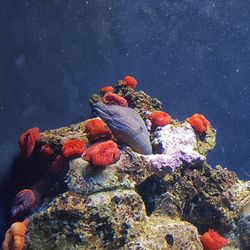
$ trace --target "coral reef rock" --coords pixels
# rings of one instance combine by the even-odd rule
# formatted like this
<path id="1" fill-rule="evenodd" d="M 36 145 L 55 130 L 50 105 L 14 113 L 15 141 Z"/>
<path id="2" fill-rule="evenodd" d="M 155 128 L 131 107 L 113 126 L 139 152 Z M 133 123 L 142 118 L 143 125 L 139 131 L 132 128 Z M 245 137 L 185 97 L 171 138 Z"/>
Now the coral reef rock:
<path id="1" fill-rule="evenodd" d="M 216 140 L 216 130 L 209 124 L 205 132 L 197 132 L 188 121 L 177 121 L 172 119 L 170 124 L 159 128 L 150 127 L 149 113 L 162 109 L 161 102 L 152 98 L 143 92 L 135 90 L 119 81 L 112 91 L 126 99 L 130 108 L 136 109 L 148 126 L 153 154 L 145 155 L 135 152 L 112 135 L 112 140 L 118 144 L 120 157 L 115 163 L 107 166 L 98 167 L 83 159 L 85 154 L 69 156 L 65 161 L 68 167 L 58 169 L 58 179 L 53 175 L 52 181 L 46 186 L 46 190 L 38 189 L 44 198 L 40 207 L 30 213 L 26 237 L 26 248 L 35 250 L 92 249 L 156 250 L 161 249 L 185 250 L 192 249 L 198 250 L 203 248 L 200 238 L 209 228 L 215 230 L 229 240 L 229 245 L 223 249 L 238 249 L 245 250 L 250 249 L 250 181 L 240 181 L 235 173 L 221 166 L 211 167 L 208 163 L 206 157 L 207 153 L 214 148 Z M 88 138 L 85 128 L 87 120 L 67 127 L 41 132 L 40 146 L 49 145 L 52 149 L 53 159 L 62 158 L 62 147 L 69 140 L 77 139 L 85 142 L 88 149 L 94 144 Z M 89 101 L 91 105 L 98 101 L 102 101 L 102 97 L 94 94 Z M 40 178 L 49 178 L 50 172 Z M 100 134 L 101 141 L 106 139 Z M 118 121 L 114 120 L 114 127 Z M 34 151 L 39 153 L 39 148 Z"/>

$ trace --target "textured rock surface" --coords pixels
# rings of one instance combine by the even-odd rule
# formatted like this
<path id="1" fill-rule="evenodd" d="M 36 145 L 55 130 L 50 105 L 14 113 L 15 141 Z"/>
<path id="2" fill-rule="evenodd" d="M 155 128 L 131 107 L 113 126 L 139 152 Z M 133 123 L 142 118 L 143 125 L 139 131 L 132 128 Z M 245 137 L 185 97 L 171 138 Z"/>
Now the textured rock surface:
<path id="1" fill-rule="evenodd" d="M 28 249 L 122 249 L 202 249 L 197 229 L 191 224 L 187 222 L 172 219 L 165 215 L 159 215 L 148 217 L 145 211 L 144 204 L 139 195 L 135 192 L 131 190 L 118 190 L 114 191 L 102 192 L 87 196 L 76 194 L 71 192 L 67 192 L 61 195 L 40 212 L 36 213 L 33 217 L 33 222 L 29 227 L 29 231 L 27 235 Z"/>
<path id="2" fill-rule="evenodd" d="M 66 182 L 70 191 L 78 193 L 87 194 L 85 195 L 101 192 L 113 190 L 120 188 L 127 189 L 131 189 L 135 187 L 135 183 L 133 180 L 129 180 L 129 175 L 125 173 L 118 172 L 118 168 L 119 162 L 109 166 L 108 168 L 103 169 L 97 168 L 93 166 L 86 161 L 80 158 L 72 160 L 69 164 L 70 166 Z"/>
<path id="3" fill-rule="evenodd" d="M 246 248 L 250 246 L 250 213 L 248 210 L 248 214 L 247 214 L 240 219 L 238 225 L 240 233 L 240 240 L 242 243 Z"/>
<path id="4" fill-rule="evenodd" d="M 157 216 L 152 215 L 148 221 L 144 230 L 144 231 L 137 240 L 137 244 L 135 244 L 131 247 L 139 247 L 131 249 L 151 249 L 155 250 L 162 249 L 170 249 L 174 250 L 185 249 L 202 250 L 203 248 L 200 242 L 199 235 L 196 227 L 191 224 L 187 222 L 169 218 L 169 217 L 165 215 L 161 215 Z"/>
<path id="5" fill-rule="evenodd" d="M 61 195 L 48 205 L 48 207 L 37 213 L 33 217 L 33 222 L 29 227 L 29 231 L 27 235 L 27 245 L 28 249 L 102 249 L 117 249 L 128 241 L 132 241 L 138 237 L 146 220 L 144 205 L 138 194 L 134 191 L 120 190 L 98 193 L 88 196 L 79 195 L 71 192 L 67 192 Z"/>
<path id="6" fill-rule="evenodd" d="M 174 172 L 170 174 L 166 174 L 164 178 L 152 177 L 146 180 L 146 182 L 141 184 L 142 194 L 147 205 L 147 207 L 159 214 L 165 213 L 170 216 L 177 217 L 190 222 L 198 228 L 200 232 L 204 232 L 209 228 L 214 228 L 230 238 L 232 244 L 236 247 L 247 247 L 249 246 L 245 238 L 250 238 L 243 232 L 243 228 L 247 231 L 248 224 L 246 219 L 249 214 L 250 200 L 250 182 L 246 182 L 240 181 L 234 173 L 220 166 L 213 169 L 207 164 L 197 166 L 188 167 L 183 166 L 179 168 Z M 238 235 L 242 235 L 244 240 L 239 240 Z M 153 191 L 158 189 L 158 193 Z M 241 226 L 238 226 L 239 222 Z"/>
<path id="7" fill-rule="evenodd" d="M 68 126 L 69 127 L 64 127 L 56 129 L 48 130 L 41 133 L 41 141 L 42 143 L 46 143 L 52 145 L 61 145 L 66 141 L 70 139 L 81 139 L 85 141 L 88 141 L 85 131 L 85 124 L 86 124 L 88 120 L 86 120 L 86 121 Z"/>
<path id="8" fill-rule="evenodd" d="M 214 128 L 210 127 L 209 126 L 207 133 L 206 132 L 205 136 L 201 134 L 202 135 L 196 135 L 197 137 L 197 142 L 198 152 L 203 155 L 206 156 L 208 152 L 214 148 L 216 144 L 216 130 Z"/>

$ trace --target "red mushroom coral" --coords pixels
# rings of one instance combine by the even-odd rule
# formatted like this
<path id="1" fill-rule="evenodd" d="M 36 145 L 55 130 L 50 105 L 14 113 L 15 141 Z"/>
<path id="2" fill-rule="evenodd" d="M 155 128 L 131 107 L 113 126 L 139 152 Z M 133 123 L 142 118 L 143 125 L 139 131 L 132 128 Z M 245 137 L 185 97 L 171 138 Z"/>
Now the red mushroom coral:
<path id="1" fill-rule="evenodd" d="M 149 118 L 149 119 L 152 123 L 152 125 L 157 126 L 164 126 L 171 123 L 171 119 L 172 119 L 170 115 L 168 113 L 161 111 L 154 111 L 156 112 L 152 112 L 148 118 Z"/>
<path id="2" fill-rule="evenodd" d="M 74 140 L 70 140 L 65 143 L 64 144 L 62 148 L 63 155 L 65 158 L 76 157 L 80 157 L 86 149 L 86 145 L 84 141 L 77 139 L 72 139 Z"/>
<path id="3" fill-rule="evenodd" d="M 22 222 L 17 222 L 13 223 L 9 229 L 7 231 L 5 235 L 5 238 L 2 245 L 2 249 L 5 250 L 23 250 L 25 246 L 25 235 L 27 230 L 27 226 L 30 220 L 26 219 Z"/>
<path id="4" fill-rule="evenodd" d="M 202 236 L 201 241 L 203 246 L 205 250 L 218 250 L 225 246 L 229 244 L 229 241 L 225 238 L 222 236 L 217 232 L 211 229 L 209 229 L 208 232 L 207 232 Z"/>
<path id="5" fill-rule="evenodd" d="M 102 90 L 100 90 L 102 94 L 104 94 L 108 92 L 113 92 L 114 88 L 111 86 L 106 86 L 102 88 L 100 89 Z"/>
<path id="6" fill-rule="evenodd" d="M 19 140 L 19 144 L 20 150 L 23 156 L 27 159 L 30 157 L 34 149 L 36 144 L 40 139 L 40 132 L 39 128 L 35 127 L 29 129 L 21 135 L 20 139 Z"/>
<path id="7" fill-rule="evenodd" d="M 193 128 L 200 133 L 206 132 L 210 124 L 209 121 L 202 115 L 197 113 L 195 114 L 191 117 L 188 120 L 188 121 Z"/>
<path id="8" fill-rule="evenodd" d="M 89 140 L 94 141 L 100 139 L 110 139 L 112 134 L 110 130 L 106 124 L 105 124 L 103 120 L 96 118 L 87 122 L 85 126 L 85 131 Z"/>
<path id="9" fill-rule="evenodd" d="M 137 85 L 137 80 L 132 76 L 128 75 L 124 77 L 122 81 L 123 81 L 123 84 L 132 88 L 135 89 Z"/>
<path id="10" fill-rule="evenodd" d="M 128 103 L 126 99 L 114 93 L 111 93 L 109 92 L 105 94 L 103 98 L 103 102 L 110 105 L 111 104 L 117 105 L 125 107 L 128 107 Z"/>
<path id="11" fill-rule="evenodd" d="M 120 156 L 120 151 L 116 143 L 110 140 L 108 140 L 108 141 L 100 143 L 93 144 L 90 148 L 88 148 L 83 158 L 83 159 L 88 161 L 93 165 L 100 167 L 104 167 L 108 165 L 112 164 L 119 160 Z"/>
<path id="12" fill-rule="evenodd" d="M 24 189 L 17 193 L 17 194 L 14 200 L 14 202 L 11 209 L 11 213 L 12 217 L 17 217 L 31 212 L 35 209 L 36 209 L 38 202 L 38 194 L 34 191 L 30 189 Z"/>

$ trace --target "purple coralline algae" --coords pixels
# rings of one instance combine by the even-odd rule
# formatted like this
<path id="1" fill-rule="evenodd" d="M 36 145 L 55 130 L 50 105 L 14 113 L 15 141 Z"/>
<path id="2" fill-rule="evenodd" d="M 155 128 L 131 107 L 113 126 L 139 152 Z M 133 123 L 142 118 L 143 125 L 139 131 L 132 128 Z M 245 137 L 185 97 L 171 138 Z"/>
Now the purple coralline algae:
<path id="1" fill-rule="evenodd" d="M 197 151 L 198 147 L 197 140 L 197 136 L 192 128 L 189 123 L 186 122 L 175 125 L 170 124 L 158 129 L 153 135 L 152 143 L 154 150 L 155 154 L 147 156 L 143 156 L 146 160 L 150 161 L 152 169 L 158 172 L 165 172 L 166 169 L 170 168 L 173 170 L 183 164 L 188 165 L 202 164 L 206 158 Z"/>

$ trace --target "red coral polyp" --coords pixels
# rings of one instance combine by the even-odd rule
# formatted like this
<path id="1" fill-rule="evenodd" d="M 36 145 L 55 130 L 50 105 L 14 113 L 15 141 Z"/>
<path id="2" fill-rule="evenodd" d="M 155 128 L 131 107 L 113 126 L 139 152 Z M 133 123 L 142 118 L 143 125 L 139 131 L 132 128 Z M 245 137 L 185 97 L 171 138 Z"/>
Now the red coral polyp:
<path id="1" fill-rule="evenodd" d="M 210 122 L 201 114 L 195 113 L 197 114 L 195 114 L 191 117 L 188 119 L 188 121 L 193 128 L 198 132 L 201 133 L 206 132 L 210 124 Z"/>
<path id="2" fill-rule="evenodd" d="M 84 141 L 77 139 L 74 139 L 70 140 L 65 143 L 64 144 L 62 148 L 63 156 L 66 158 L 76 157 L 80 157 L 84 152 L 86 149 L 86 145 Z"/>
<path id="3" fill-rule="evenodd" d="M 21 215 L 24 215 L 31 212 L 36 208 L 38 201 L 38 196 L 33 190 L 29 189 L 24 189 L 17 193 L 17 194 L 14 200 L 14 202 L 11 209 L 11 213 L 12 217 L 17 217 Z"/>
<path id="4" fill-rule="evenodd" d="M 171 119 L 172 119 L 170 115 L 168 113 L 161 111 L 156 111 L 152 113 L 151 113 L 149 117 L 148 117 L 150 121 L 151 121 L 153 126 L 159 126 L 161 127 L 171 123 Z"/>
<path id="5" fill-rule="evenodd" d="M 31 156 L 32 152 L 33 152 L 37 142 L 39 141 L 41 137 L 40 135 L 40 131 L 38 127 L 34 127 L 29 129 L 21 135 L 20 139 L 19 140 L 19 144 L 20 150 L 22 155 L 27 159 Z"/>
<path id="6" fill-rule="evenodd" d="M 105 94 L 103 98 L 103 102 L 106 104 L 111 105 L 117 105 L 125 107 L 128 107 L 128 103 L 126 99 L 114 93 L 109 92 Z"/>
<path id="7" fill-rule="evenodd" d="M 90 147 L 87 150 L 83 158 L 84 160 L 88 161 L 93 165 L 99 167 L 104 167 L 108 165 L 112 164 L 118 161 L 120 157 L 120 151 L 116 143 L 110 140 L 107 140 L 109 141 L 94 144 Z"/>
<path id="8" fill-rule="evenodd" d="M 224 247 L 229 244 L 229 241 L 225 238 L 222 236 L 217 232 L 211 229 L 209 229 L 208 232 L 207 232 L 202 236 L 201 241 L 204 248 L 204 250 L 218 250 Z"/>
<path id="9" fill-rule="evenodd" d="M 135 89 L 137 85 L 137 80 L 132 76 L 128 75 L 124 77 L 122 81 L 124 85 L 128 86 L 134 89 Z"/>
<path id="10" fill-rule="evenodd" d="M 87 122 L 85 126 L 85 131 L 89 140 L 93 141 L 101 139 L 110 139 L 112 134 L 110 130 L 106 124 L 105 124 L 103 120 L 96 118 Z"/>
<path id="11" fill-rule="evenodd" d="M 102 88 L 100 89 L 102 90 L 100 90 L 102 94 L 104 94 L 108 92 L 113 92 L 114 88 L 111 86 L 106 86 Z"/>

